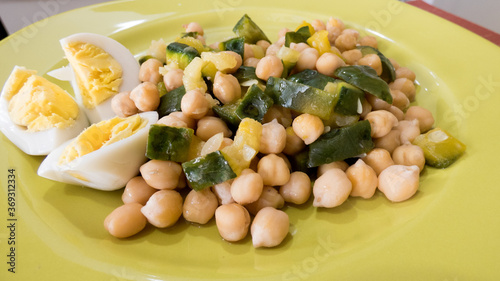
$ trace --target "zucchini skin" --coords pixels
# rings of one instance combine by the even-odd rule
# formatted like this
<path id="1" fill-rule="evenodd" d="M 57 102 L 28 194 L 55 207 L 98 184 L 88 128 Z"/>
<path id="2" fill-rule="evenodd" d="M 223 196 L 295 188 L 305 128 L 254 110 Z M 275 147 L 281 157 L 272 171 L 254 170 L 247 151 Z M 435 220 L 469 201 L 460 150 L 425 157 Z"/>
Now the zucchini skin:
<path id="1" fill-rule="evenodd" d="M 357 65 L 349 66 L 340 67 L 334 71 L 334 75 L 338 77 L 348 83 L 357 87 L 362 90 L 367 92 L 391 104 L 392 104 L 392 98 L 388 84 L 385 81 L 378 77 L 374 69 L 369 66 Z"/>
<path id="2" fill-rule="evenodd" d="M 234 74 L 233 72 L 233 76 L 235 76 L 240 84 L 241 84 L 248 81 L 253 80 L 261 81 L 262 80 L 258 78 L 255 73 L 256 69 L 255 67 L 245 66 L 241 66 Z"/>
<path id="3" fill-rule="evenodd" d="M 221 106 L 222 105 L 216 105 L 212 107 L 212 109 L 216 114 L 219 117 L 228 124 L 228 125 L 232 130 L 236 130 L 242 119 L 236 114 L 236 111 L 241 101 L 241 99 L 233 103 L 229 103 Z"/>
<path id="4" fill-rule="evenodd" d="M 370 46 L 357 46 L 356 48 L 361 51 L 361 52 L 363 56 L 367 54 L 377 54 L 379 57 L 381 61 L 382 67 L 382 73 L 380 77 L 384 80 L 389 83 L 394 81 L 396 78 L 395 68 L 394 67 L 388 58 L 383 55 L 380 51 Z"/>
<path id="5" fill-rule="evenodd" d="M 364 120 L 345 127 L 334 129 L 327 133 L 321 136 L 309 146 L 309 154 L 308 167 L 316 167 L 320 165 L 355 157 L 368 152 L 374 148 L 374 144 L 371 137 L 371 126 L 368 120 Z"/>
<path id="6" fill-rule="evenodd" d="M 260 122 L 262 121 L 264 116 L 272 105 L 274 104 L 272 98 L 265 94 L 257 85 L 253 84 L 247 91 L 247 92 L 241 100 L 240 104 L 236 107 L 235 114 L 242 120 L 248 117 Z"/>
<path id="7" fill-rule="evenodd" d="M 308 38 L 312 35 L 311 34 L 308 26 L 304 26 L 295 31 L 294 33 L 293 31 L 285 33 L 285 47 L 289 47 L 291 42 L 292 43 L 306 43 Z"/>
<path id="8" fill-rule="evenodd" d="M 223 155 L 220 151 L 215 151 L 182 164 L 183 170 L 186 176 L 189 186 L 193 189 L 197 191 L 201 190 L 219 183 L 221 183 L 236 177 L 236 175 Z"/>
<path id="9" fill-rule="evenodd" d="M 191 142 L 192 138 L 194 134 L 194 130 L 189 128 L 179 128 L 158 124 L 153 124 L 150 128 L 148 138 L 146 152 L 146 156 L 150 159 L 180 162 L 188 161 Z"/>
<path id="10" fill-rule="evenodd" d="M 243 59 L 244 55 L 244 48 L 245 38 L 243 37 L 235 37 L 237 38 L 232 38 L 222 42 L 219 45 L 219 49 L 222 51 L 231 51 L 235 52 L 241 56 Z"/>
<path id="11" fill-rule="evenodd" d="M 176 42 L 172 42 L 167 46 L 166 51 L 167 64 L 173 63 L 177 63 L 179 67 L 184 70 L 187 65 L 196 57 L 200 56 L 199 52 L 194 48 L 188 45 L 182 43 Z"/>
<path id="12" fill-rule="evenodd" d="M 328 82 L 336 83 L 338 80 L 329 76 L 322 74 L 315 70 L 306 69 L 298 73 L 291 75 L 287 78 L 287 80 L 294 82 L 303 84 L 320 89 L 324 89 Z"/>
<path id="13" fill-rule="evenodd" d="M 233 31 L 236 35 L 245 39 L 245 43 L 254 44 L 259 41 L 263 40 L 267 41 L 271 43 L 271 42 L 259 26 L 246 14 L 243 15 L 233 28 Z"/>
<path id="14" fill-rule="evenodd" d="M 181 86 L 163 95 L 160 99 L 160 103 L 156 111 L 157 111 L 159 115 L 159 119 L 173 112 L 180 111 L 181 111 L 181 101 L 186 92 L 184 86 Z"/>

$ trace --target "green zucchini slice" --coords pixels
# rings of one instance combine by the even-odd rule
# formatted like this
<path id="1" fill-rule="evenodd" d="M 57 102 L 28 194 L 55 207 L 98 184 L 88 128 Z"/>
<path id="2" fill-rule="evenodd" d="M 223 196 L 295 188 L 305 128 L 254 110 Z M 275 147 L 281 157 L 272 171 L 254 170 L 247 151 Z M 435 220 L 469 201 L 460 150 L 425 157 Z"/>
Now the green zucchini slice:
<path id="1" fill-rule="evenodd" d="M 198 157 L 188 162 L 184 162 L 182 165 L 187 180 L 190 187 L 195 190 L 198 191 L 216 184 L 221 183 L 236 177 L 236 175 L 231 168 L 228 162 L 220 151 L 216 151 L 200 157 Z"/>
<path id="2" fill-rule="evenodd" d="M 194 134 L 194 130 L 189 128 L 182 128 L 172 127 L 160 124 L 153 124 L 150 128 L 148 136 L 146 155 L 149 159 L 173 161 L 176 162 L 183 162 L 188 160 L 189 156 L 191 141 Z"/>

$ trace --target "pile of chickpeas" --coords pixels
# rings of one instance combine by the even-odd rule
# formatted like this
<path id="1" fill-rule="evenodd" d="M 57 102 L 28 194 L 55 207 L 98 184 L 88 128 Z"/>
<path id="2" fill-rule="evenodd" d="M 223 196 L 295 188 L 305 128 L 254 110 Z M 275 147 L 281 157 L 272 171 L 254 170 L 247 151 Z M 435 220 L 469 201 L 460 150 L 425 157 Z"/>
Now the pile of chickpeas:
<path id="1" fill-rule="evenodd" d="M 159 228 L 171 227 L 182 217 L 187 221 L 197 224 L 205 224 L 215 217 L 217 229 L 223 239 L 230 242 L 242 240 L 250 230 L 254 247 L 273 247 L 279 245 L 289 233 L 289 219 L 287 214 L 280 210 L 285 204 L 299 205 L 308 202 L 312 194 L 314 207 L 331 208 L 341 205 L 349 196 L 371 198 L 378 188 L 390 201 L 397 202 L 407 200 L 415 194 L 419 186 L 419 176 L 425 164 L 423 150 L 411 143 L 416 137 L 432 128 L 434 120 L 430 111 L 419 106 L 410 106 L 415 98 L 415 73 L 391 59 L 396 72 L 396 80 L 389 84 L 393 101 L 392 105 L 367 93 L 362 108 L 361 119 L 370 121 L 375 148 L 349 166 L 344 160 L 319 166 L 314 179 L 304 172 L 293 171 L 287 157 L 298 153 L 330 129 L 319 117 L 311 114 L 298 114 L 274 104 L 263 118 L 259 154 L 252 160 L 251 165 L 236 178 L 199 191 L 189 189 L 180 163 L 170 161 L 150 160 L 140 167 L 140 175 L 130 180 L 125 187 L 122 198 L 124 204 L 113 211 L 105 220 L 104 225 L 111 235 L 121 238 L 131 236 L 141 231 L 148 223 Z M 377 48 L 377 39 L 372 36 L 361 37 L 358 31 L 345 27 L 340 19 L 331 18 L 326 22 L 315 20 L 310 23 L 316 31 L 327 30 L 332 51 L 319 55 L 318 51 L 305 43 L 290 43 L 290 48 L 301 53 L 292 73 L 312 68 L 330 77 L 338 67 L 349 65 L 366 65 L 372 67 L 379 75 L 383 72 L 380 58 L 373 54 L 364 55 L 355 47 L 361 45 Z M 141 84 L 131 91 L 118 94 L 112 99 L 113 109 L 118 116 L 126 117 L 142 111 L 156 110 L 160 100 L 157 84 L 162 81 L 169 92 L 185 83 L 184 70 L 165 64 L 165 43 L 161 40 L 152 42 L 149 52 L 153 57 L 142 64 L 140 70 Z M 232 144 L 232 133 L 224 121 L 212 113 L 213 97 L 202 89 L 190 89 L 181 100 L 181 111 L 171 113 L 157 122 L 169 126 L 191 128 L 202 141 L 200 145 L 202 156 Z M 236 66 L 216 73 L 213 83 L 213 95 L 223 104 L 234 102 L 246 91 L 232 74 L 242 65 L 255 67 L 257 76 L 262 80 L 283 75 L 283 64 L 276 54 L 285 43 L 286 28 L 279 32 L 278 39 L 273 45 L 266 41 L 244 45 L 244 58 L 234 52 L 225 51 L 236 58 Z M 204 33 L 200 25 L 194 22 L 184 26 L 186 32 L 197 32 L 197 39 L 205 44 Z M 218 49 L 218 41 L 210 46 Z"/>

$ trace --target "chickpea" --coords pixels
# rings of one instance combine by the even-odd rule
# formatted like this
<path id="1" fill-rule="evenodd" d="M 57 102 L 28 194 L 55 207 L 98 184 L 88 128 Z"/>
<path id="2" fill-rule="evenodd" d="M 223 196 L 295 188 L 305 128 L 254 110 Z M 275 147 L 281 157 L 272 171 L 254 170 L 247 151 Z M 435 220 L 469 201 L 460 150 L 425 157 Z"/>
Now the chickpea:
<path id="1" fill-rule="evenodd" d="M 379 110 L 368 113 L 364 120 L 369 120 L 371 127 L 371 133 L 372 137 L 377 138 L 383 137 L 389 133 L 392 129 L 392 128 L 398 124 L 397 118 L 391 113 L 385 110 Z"/>
<path id="2" fill-rule="evenodd" d="M 215 75 L 213 86 L 213 92 L 216 97 L 224 104 L 231 103 L 237 100 L 241 97 L 241 88 L 237 78 L 230 74 L 225 74 L 219 71 Z"/>
<path id="3" fill-rule="evenodd" d="M 326 26 L 324 22 L 318 19 L 316 19 L 311 22 L 311 25 L 317 33 L 317 31 L 326 30 Z"/>
<path id="4" fill-rule="evenodd" d="M 307 174 L 299 171 L 291 173 L 289 181 L 284 185 L 280 186 L 279 192 L 285 201 L 299 205 L 307 202 L 310 196 L 311 192 L 311 180 Z"/>
<path id="5" fill-rule="evenodd" d="M 111 106 L 113 111 L 117 116 L 122 117 L 126 117 L 131 116 L 135 114 L 139 111 L 135 104 L 133 100 L 130 99 L 130 92 L 122 92 L 117 94 L 112 98 L 111 102 Z"/>
<path id="6" fill-rule="evenodd" d="M 406 107 L 407 109 L 410 103 L 410 102 L 407 96 L 399 90 L 391 90 L 390 92 L 393 100 L 392 105 L 402 110 L 406 110 Z"/>
<path id="7" fill-rule="evenodd" d="M 342 52 L 353 49 L 356 47 L 357 39 L 355 35 L 354 34 L 346 33 L 342 33 L 336 38 L 335 42 L 335 46 Z"/>
<path id="8" fill-rule="evenodd" d="M 404 112 L 400 109 L 394 106 L 392 106 L 386 110 L 390 112 L 397 118 L 398 122 L 402 121 L 404 118 Z"/>
<path id="9" fill-rule="evenodd" d="M 406 78 L 414 82 L 416 78 L 416 76 L 414 72 L 408 68 L 404 67 L 400 67 L 395 71 L 396 75 L 396 79 L 401 78 Z"/>
<path id="10" fill-rule="evenodd" d="M 345 34 L 353 36 L 356 40 L 358 40 L 360 35 L 358 31 L 354 29 L 351 29 L 347 28 L 349 29 L 344 29 L 342 30 L 342 34 Z"/>
<path id="11" fill-rule="evenodd" d="M 295 68 L 298 72 L 308 69 L 314 69 L 316 68 L 316 64 L 319 57 L 319 53 L 316 49 L 309 47 L 306 48 L 300 52 L 298 60 L 296 63 Z"/>
<path id="12" fill-rule="evenodd" d="M 360 50 L 356 49 L 351 49 L 353 50 L 344 51 L 342 54 L 342 55 L 346 61 L 347 64 L 350 65 L 355 65 L 363 56 Z"/>
<path id="13" fill-rule="evenodd" d="M 204 37 L 203 36 L 198 34 L 195 39 L 199 40 L 203 45 L 206 45 L 206 41 Z"/>
<path id="14" fill-rule="evenodd" d="M 209 103 L 204 94 L 201 90 L 197 89 L 185 92 L 187 93 L 182 97 L 181 102 L 181 107 L 182 113 L 186 116 L 190 118 L 196 119 L 200 119 L 208 113 L 209 109 Z"/>
<path id="15" fill-rule="evenodd" d="M 262 209 L 266 207 L 272 207 L 277 209 L 281 209 L 284 205 L 284 198 L 280 194 L 276 188 L 269 186 L 264 186 L 260 197 L 255 201 L 249 204 L 245 205 L 245 207 L 249 212 L 250 214 L 255 215 Z"/>
<path id="16" fill-rule="evenodd" d="M 142 82 L 151 82 L 155 84 L 157 84 L 162 80 L 162 76 L 159 72 L 160 67 L 162 67 L 163 63 L 157 59 L 152 58 L 147 60 L 140 66 L 139 75 L 139 80 Z"/>
<path id="17" fill-rule="evenodd" d="M 379 77 L 382 73 L 382 64 L 380 58 L 377 54 L 368 54 L 366 55 L 357 61 L 358 66 L 359 65 L 363 65 L 372 67 L 376 72 Z"/>
<path id="18" fill-rule="evenodd" d="M 183 208 L 183 201 L 181 195 L 177 191 L 173 190 L 160 190 L 153 194 L 148 201 L 144 207 L 142 207 L 141 211 L 147 219 L 149 223 L 159 228 L 165 228 L 171 226 L 175 224 L 182 214 Z"/>
<path id="19" fill-rule="evenodd" d="M 263 49 L 264 53 L 267 49 L 271 44 L 271 43 L 265 40 L 260 40 L 256 42 L 256 45 L 261 47 Z"/>
<path id="20" fill-rule="evenodd" d="M 232 203 L 219 206 L 216 210 L 215 214 L 215 218 L 218 231 L 222 238 L 227 241 L 233 242 L 241 240 L 247 235 L 250 224 L 250 216 L 247 210 L 242 206 L 236 203 Z"/>
<path id="21" fill-rule="evenodd" d="M 349 196 L 357 197 L 361 197 L 366 199 L 371 198 L 374 194 L 376 190 L 378 183 L 378 179 L 376 174 L 374 170 L 361 159 L 358 159 L 357 162 L 346 170 L 346 174 L 352 184 L 352 190 Z"/>
<path id="22" fill-rule="evenodd" d="M 367 153 L 366 157 L 361 158 L 366 164 L 373 168 L 373 169 L 376 173 L 378 175 L 385 169 L 390 166 L 394 165 L 394 162 L 392 158 L 391 159 L 391 155 L 387 150 L 380 148 L 376 148 Z"/>
<path id="23" fill-rule="evenodd" d="M 320 165 L 318 168 L 317 173 L 317 177 L 319 177 L 325 173 L 327 171 L 334 168 L 340 169 L 345 172 L 349 166 L 345 161 L 336 161 L 329 163 Z"/>
<path id="24" fill-rule="evenodd" d="M 104 226 L 107 231 L 112 235 L 118 238 L 124 238 L 132 236 L 138 233 L 143 230 L 146 225 L 147 221 L 145 216 L 141 212 L 142 205 L 136 202 L 132 202 L 121 206 L 112 211 L 104 220 Z"/>
<path id="25" fill-rule="evenodd" d="M 223 141 L 222 141 L 220 149 L 224 149 L 222 148 L 229 146 L 233 144 L 233 140 L 229 138 L 223 138 Z"/>
<path id="26" fill-rule="evenodd" d="M 291 163 L 286 155 L 282 153 L 278 153 L 280 154 L 276 154 L 277 156 L 282 158 L 285 162 L 287 166 L 290 171 L 292 170 L 292 166 Z"/>
<path id="27" fill-rule="evenodd" d="M 301 151 L 305 148 L 305 144 L 303 140 L 299 137 L 297 136 L 293 130 L 293 127 L 289 127 L 285 129 L 286 135 L 286 140 L 285 147 L 282 152 L 288 155 L 294 155 Z"/>
<path id="28" fill-rule="evenodd" d="M 326 29 L 328 32 L 328 39 L 330 44 L 333 45 L 335 44 L 335 40 L 339 37 L 342 32 L 342 31 L 339 27 L 331 26 L 327 26 Z"/>
<path id="29" fill-rule="evenodd" d="M 404 201 L 408 199 L 414 195 L 418 189 L 419 185 L 419 174 L 420 170 L 417 166 L 413 166 L 393 165 L 384 170 L 379 176 L 378 181 L 378 188 L 390 201 L 395 202 L 399 202 Z"/>
<path id="30" fill-rule="evenodd" d="M 406 112 L 405 116 L 405 120 L 418 120 L 419 124 L 420 132 L 424 133 L 431 129 L 434 123 L 434 119 L 431 112 L 427 109 L 419 106 L 410 106 Z"/>
<path id="31" fill-rule="evenodd" d="M 188 221 L 200 224 L 205 224 L 215 215 L 215 211 L 218 206 L 218 201 L 216 196 L 208 189 L 204 189 L 200 191 L 191 190 L 186 197 L 183 206 L 183 217 Z"/>
<path id="32" fill-rule="evenodd" d="M 173 112 L 168 115 L 176 118 L 182 121 L 186 124 L 188 128 L 194 129 L 196 126 L 197 121 L 194 119 L 187 116 L 180 111 L 176 111 L 178 112 Z"/>
<path id="33" fill-rule="evenodd" d="M 182 27 L 185 28 L 185 32 L 187 33 L 192 32 L 197 32 L 199 36 L 200 35 L 203 36 L 204 34 L 204 33 L 203 29 L 199 23 L 195 22 L 191 22 L 191 23 L 183 25 Z"/>
<path id="34" fill-rule="evenodd" d="M 332 208 L 340 205 L 347 200 L 352 189 L 352 184 L 349 179 L 343 171 L 339 169 L 329 169 L 315 181 L 313 187 L 313 191 L 314 197 L 313 206 L 318 207 Z"/>
<path id="35" fill-rule="evenodd" d="M 253 58 L 248 58 L 243 62 L 244 66 L 253 67 L 255 67 L 256 69 L 258 62 L 261 60 L 256 58 L 251 57 Z"/>
<path id="36" fill-rule="evenodd" d="M 150 186 L 149 186 L 141 176 L 137 176 L 128 181 L 124 189 L 122 196 L 122 200 L 125 204 L 132 203 L 138 203 L 144 206 L 148 200 L 148 199 L 158 190 Z"/>
<path id="37" fill-rule="evenodd" d="M 233 134 L 225 122 L 221 119 L 217 117 L 210 116 L 206 116 L 199 120 L 197 126 L 196 135 L 202 139 L 203 141 L 207 141 L 209 139 L 213 136 L 219 133 L 223 133 L 223 137 L 229 137 Z"/>
<path id="38" fill-rule="evenodd" d="M 345 29 L 345 25 L 344 25 L 343 21 L 337 18 L 330 17 L 327 22 L 327 27 L 337 27 L 341 31 Z"/>
<path id="39" fill-rule="evenodd" d="M 285 128 L 274 119 L 272 122 L 266 123 L 262 126 L 262 132 L 260 140 L 260 152 L 266 154 L 271 154 L 269 153 L 277 154 L 281 153 L 285 147 L 287 138 L 287 134 Z"/>
<path id="40" fill-rule="evenodd" d="M 258 174 L 260 174 L 263 180 L 263 185 L 276 186 L 280 186 L 285 184 L 289 181 L 290 175 L 290 171 L 284 159 L 274 154 L 268 154 L 260 159 L 258 163 L 257 170 Z"/>
<path id="41" fill-rule="evenodd" d="M 390 153 L 392 154 L 392 153 L 395 149 L 401 145 L 401 142 L 400 137 L 401 133 L 398 129 L 393 129 L 386 135 L 380 138 L 377 138 L 373 140 L 376 148 L 382 148 L 386 150 Z"/>
<path id="42" fill-rule="evenodd" d="M 405 94 L 408 98 L 411 103 L 415 100 L 416 91 L 414 83 L 410 80 L 406 78 L 399 78 L 389 84 L 390 89 L 395 90 L 399 90 Z"/>
<path id="43" fill-rule="evenodd" d="M 242 205 L 251 203 L 257 200 L 261 195 L 264 186 L 263 179 L 260 174 L 256 173 L 250 169 L 246 169 L 246 173 L 244 175 L 243 173 L 234 180 L 231 185 L 231 195 L 234 200 L 238 203 Z"/>
<path id="44" fill-rule="evenodd" d="M 262 79 L 267 81 L 269 77 L 281 77 L 284 68 L 282 63 L 280 59 L 276 56 L 270 55 L 266 55 L 265 57 L 261 59 L 257 65 L 255 73 L 258 78 Z"/>
<path id="45" fill-rule="evenodd" d="M 375 96 L 370 94 L 366 94 L 365 97 L 366 99 L 372 107 L 372 110 L 376 111 L 379 110 L 389 110 L 391 106 L 392 105 L 383 100 Z"/>
<path id="46" fill-rule="evenodd" d="M 175 189 L 179 182 L 179 178 L 182 172 L 182 168 L 180 164 L 172 161 L 154 160 L 150 160 L 141 166 L 140 169 L 141 174 L 147 184 L 156 189 Z"/>
<path id="47" fill-rule="evenodd" d="M 396 148 L 392 154 L 392 157 L 396 165 L 414 166 L 414 165 L 418 167 L 421 172 L 425 165 L 425 159 L 423 150 L 419 146 L 411 144 L 406 144 Z"/>
<path id="48" fill-rule="evenodd" d="M 320 137 L 324 130 L 324 125 L 320 118 L 314 115 L 309 114 L 305 113 L 300 115 L 293 120 L 292 124 L 293 130 L 296 135 L 303 140 L 306 145 L 310 144 Z"/>
<path id="49" fill-rule="evenodd" d="M 372 47 L 376 49 L 378 49 L 378 45 L 377 40 L 374 36 L 364 36 L 359 40 L 359 44 L 362 46 L 368 46 Z"/>
<path id="50" fill-rule="evenodd" d="M 247 60 L 249 58 L 254 58 L 255 56 L 253 50 L 253 48 L 248 43 L 244 43 L 244 50 L 243 55 L 244 53 L 243 60 L 243 61 Z"/>
<path id="51" fill-rule="evenodd" d="M 276 56 L 281 48 L 281 46 L 277 44 L 272 44 L 266 49 L 265 56 Z"/>
<path id="52" fill-rule="evenodd" d="M 362 104 L 362 111 L 360 115 L 361 118 L 364 119 L 366 118 L 366 115 L 372 111 L 372 106 L 368 101 L 367 99 L 363 99 Z"/>
<path id="53" fill-rule="evenodd" d="M 268 123 L 276 119 L 278 123 L 282 124 L 285 127 L 289 127 L 292 123 L 292 115 L 290 109 L 275 105 L 273 105 L 267 112 L 264 116 L 262 122 L 263 123 Z"/>
<path id="54" fill-rule="evenodd" d="M 232 181 L 230 180 L 231 181 L 226 181 L 212 186 L 212 190 L 215 195 L 217 198 L 220 205 L 235 203 L 234 199 L 232 198 L 231 191 L 231 185 Z"/>
<path id="55" fill-rule="evenodd" d="M 310 48 L 311 47 L 307 44 L 302 42 L 300 43 L 296 43 L 292 42 L 291 44 L 290 42 L 290 48 L 299 52 L 301 52 L 306 49 Z"/>
<path id="56" fill-rule="evenodd" d="M 252 243 L 255 248 L 264 247 L 274 247 L 280 244 L 284 240 L 288 233 L 289 229 L 289 219 L 288 215 L 284 212 L 276 209 L 272 207 L 265 207 L 257 213 L 251 226 Z"/>
<path id="57" fill-rule="evenodd" d="M 163 81 L 165 85 L 165 87 L 167 91 L 171 91 L 183 85 L 183 80 L 184 73 L 182 69 L 170 69 L 163 77 Z"/>
<path id="58" fill-rule="evenodd" d="M 400 121 L 398 125 L 394 128 L 401 132 L 400 136 L 401 142 L 402 144 L 411 143 L 416 137 L 420 135 L 420 130 L 418 118 L 413 120 L 404 120 Z"/>
<path id="59" fill-rule="evenodd" d="M 183 121 L 169 114 L 170 115 L 165 116 L 161 118 L 157 121 L 157 124 L 161 124 L 172 127 L 183 128 L 187 128 L 187 124 Z"/>
<path id="60" fill-rule="evenodd" d="M 345 65 L 344 61 L 338 56 L 332 53 L 326 52 L 320 56 L 316 62 L 316 69 L 321 73 L 328 76 L 334 76 L 334 73 L 336 69 Z"/>
<path id="61" fill-rule="evenodd" d="M 400 67 L 398 62 L 395 60 L 391 58 L 388 58 L 391 63 L 393 66 L 395 70 L 399 69 L 399 67 Z"/>
<path id="62" fill-rule="evenodd" d="M 132 90 L 130 94 L 130 98 L 135 104 L 138 109 L 142 111 L 151 111 L 155 110 L 159 105 L 160 101 L 159 92 L 155 83 L 149 82 L 143 82 Z"/>

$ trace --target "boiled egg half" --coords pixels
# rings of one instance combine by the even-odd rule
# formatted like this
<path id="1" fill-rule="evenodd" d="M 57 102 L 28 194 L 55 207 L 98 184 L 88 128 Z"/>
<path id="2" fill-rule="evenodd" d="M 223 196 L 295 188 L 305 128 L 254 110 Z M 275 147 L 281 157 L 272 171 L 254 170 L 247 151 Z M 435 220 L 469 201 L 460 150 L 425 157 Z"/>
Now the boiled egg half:
<path id="1" fill-rule="evenodd" d="M 38 170 L 38 175 L 55 181 L 84 186 L 107 191 L 116 190 L 123 187 L 130 179 L 138 174 L 139 167 L 148 160 L 145 156 L 148 134 L 150 125 L 156 123 L 158 116 L 157 112 L 152 111 L 138 114 L 126 118 L 116 117 L 91 125 L 77 137 L 65 143 L 49 154 L 41 164 Z"/>
<path id="2" fill-rule="evenodd" d="M 35 70 L 30 70 L 20 66 L 15 66 L 3 87 L 0 98 L 0 129 L 8 139 L 24 152 L 30 155 L 46 155 L 64 142 L 75 137 L 89 125 L 86 117 L 72 96 L 57 85 L 38 75 Z"/>
<path id="3" fill-rule="evenodd" d="M 90 33 L 77 33 L 59 40 L 66 58 L 69 62 L 69 67 L 65 67 L 47 73 L 57 79 L 70 81 L 75 93 L 77 100 L 84 110 L 91 123 L 95 123 L 116 116 L 111 107 L 111 100 L 114 95 L 120 92 L 130 91 L 140 84 L 139 75 L 140 66 L 138 62 L 127 48 L 117 41 L 106 36 Z"/>

